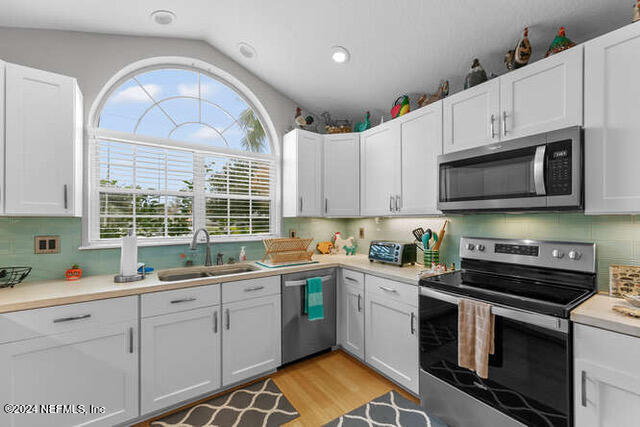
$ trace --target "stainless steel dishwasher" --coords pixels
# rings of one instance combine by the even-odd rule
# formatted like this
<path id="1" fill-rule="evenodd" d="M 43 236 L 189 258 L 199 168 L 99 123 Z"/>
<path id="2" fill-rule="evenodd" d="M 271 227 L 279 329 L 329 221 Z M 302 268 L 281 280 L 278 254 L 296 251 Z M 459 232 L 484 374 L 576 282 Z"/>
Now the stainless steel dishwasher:
<path id="1" fill-rule="evenodd" d="M 336 269 L 322 269 L 286 275 L 282 276 L 281 290 L 282 300 L 282 364 L 286 364 L 313 354 L 330 348 L 336 344 Z M 315 277 L 322 277 L 323 304 L 324 308 L 324 319 L 310 321 L 304 311 L 304 303 L 306 280 Z"/>

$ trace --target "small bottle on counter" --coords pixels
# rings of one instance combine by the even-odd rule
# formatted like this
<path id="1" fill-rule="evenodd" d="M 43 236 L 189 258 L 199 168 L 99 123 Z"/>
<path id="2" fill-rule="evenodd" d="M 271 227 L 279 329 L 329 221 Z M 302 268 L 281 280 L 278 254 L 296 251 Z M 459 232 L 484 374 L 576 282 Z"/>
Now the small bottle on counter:
<path id="1" fill-rule="evenodd" d="M 247 260 L 245 248 L 245 246 L 242 246 L 241 249 L 239 256 L 239 260 L 240 262 L 245 261 Z"/>

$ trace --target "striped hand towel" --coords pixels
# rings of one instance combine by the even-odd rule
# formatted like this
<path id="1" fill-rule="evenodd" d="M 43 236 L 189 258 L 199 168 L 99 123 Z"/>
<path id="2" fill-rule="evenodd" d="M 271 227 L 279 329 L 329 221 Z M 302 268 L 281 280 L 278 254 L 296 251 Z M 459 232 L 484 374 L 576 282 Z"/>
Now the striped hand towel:
<path id="1" fill-rule="evenodd" d="M 305 311 L 308 315 L 309 320 L 324 320 L 323 300 L 322 285 L 322 280 L 320 277 L 308 278 L 305 288 Z"/>

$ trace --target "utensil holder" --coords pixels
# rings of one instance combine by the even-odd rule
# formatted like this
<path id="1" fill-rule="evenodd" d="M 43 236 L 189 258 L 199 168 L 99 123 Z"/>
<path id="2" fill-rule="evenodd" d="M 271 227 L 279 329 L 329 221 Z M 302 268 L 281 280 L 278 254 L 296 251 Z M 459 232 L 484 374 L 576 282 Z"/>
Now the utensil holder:
<path id="1" fill-rule="evenodd" d="M 433 264 L 431 263 L 439 264 L 440 261 L 439 256 L 439 250 L 425 249 L 424 252 L 424 263 L 425 267 L 429 267 Z"/>

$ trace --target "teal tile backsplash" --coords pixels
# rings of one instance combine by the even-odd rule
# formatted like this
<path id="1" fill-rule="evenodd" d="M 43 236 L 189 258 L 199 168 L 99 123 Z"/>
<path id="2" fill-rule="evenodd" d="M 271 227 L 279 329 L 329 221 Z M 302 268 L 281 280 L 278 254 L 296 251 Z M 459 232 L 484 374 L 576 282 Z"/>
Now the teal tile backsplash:
<path id="1" fill-rule="evenodd" d="M 81 218 L 48 218 L 0 217 L 0 266 L 31 266 L 33 270 L 27 280 L 48 280 L 64 278 L 64 272 L 74 264 L 78 264 L 83 269 L 83 275 L 117 274 L 120 262 L 120 249 L 79 250 L 81 243 Z M 286 219 L 283 228 L 285 234 L 291 228 L 295 228 L 299 237 L 314 237 L 318 240 L 328 240 L 334 231 L 344 231 L 347 222 L 341 220 L 319 219 Z M 180 258 L 180 254 L 190 252 L 187 245 L 168 245 L 170 246 L 140 247 L 138 260 L 158 269 L 183 266 L 184 260 Z M 223 252 L 225 261 L 231 256 L 237 259 L 242 245 L 246 247 L 247 257 L 250 261 L 262 258 L 264 254 L 264 247 L 261 241 L 254 242 L 212 243 L 212 254 L 214 261 L 218 252 Z M 59 235 L 61 243 L 60 254 L 34 254 L 34 239 L 35 235 Z M 204 264 L 204 245 L 200 244 L 193 259 L 196 264 Z"/>
<path id="2" fill-rule="evenodd" d="M 576 213 L 542 213 L 538 214 L 485 214 L 450 216 L 445 241 L 441 249 L 441 259 L 459 265 L 458 248 L 459 239 L 462 235 L 507 238 L 527 238 L 595 242 L 597 246 L 599 278 L 599 287 L 603 290 L 608 289 L 608 265 L 613 264 L 640 265 L 640 216 L 587 216 Z M 0 266 L 28 265 L 34 268 L 28 280 L 44 280 L 62 278 L 65 270 L 75 263 L 79 264 L 86 275 L 115 274 L 119 268 L 120 249 L 78 250 L 81 244 L 81 220 L 77 218 L 20 218 L 2 217 L 0 221 Z M 320 240 L 329 240 L 335 231 L 341 231 L 344 237 L 356 236 L 359 253 L 366 253 L 370 241 L 375 239 L 412 240 L 411 230 L 419 226 L 439 230 L 444 220 L 441 216 L 420 218 L 344 219 L 298 218 L 284 220 L 283 234 L 287 235 L 290 229 L 295 229 L 299 237 L 314 237 L 313 247 Z M 184 265 L 179 255 L 189 250 L 187 245 L 168 246 L 139 248 L 139 260 L 157 268 L 169 268 Z M 261 259 L 264 253 L 262 242 L 213 243 L 213 255 L 221 251 L 226 259 L 231 256 L 237 258 L 242 246 L 246 246 L 248 260 Z M 61 235 L 61 252 L 57 254 L 34 255 L 33 238 L 37 235 Z M 204 246 L 200 244 L 194 260 L 199 265 L 204 262 Z M 357 239 L 361 227 L 365 229 L 365 239 Z"/>

